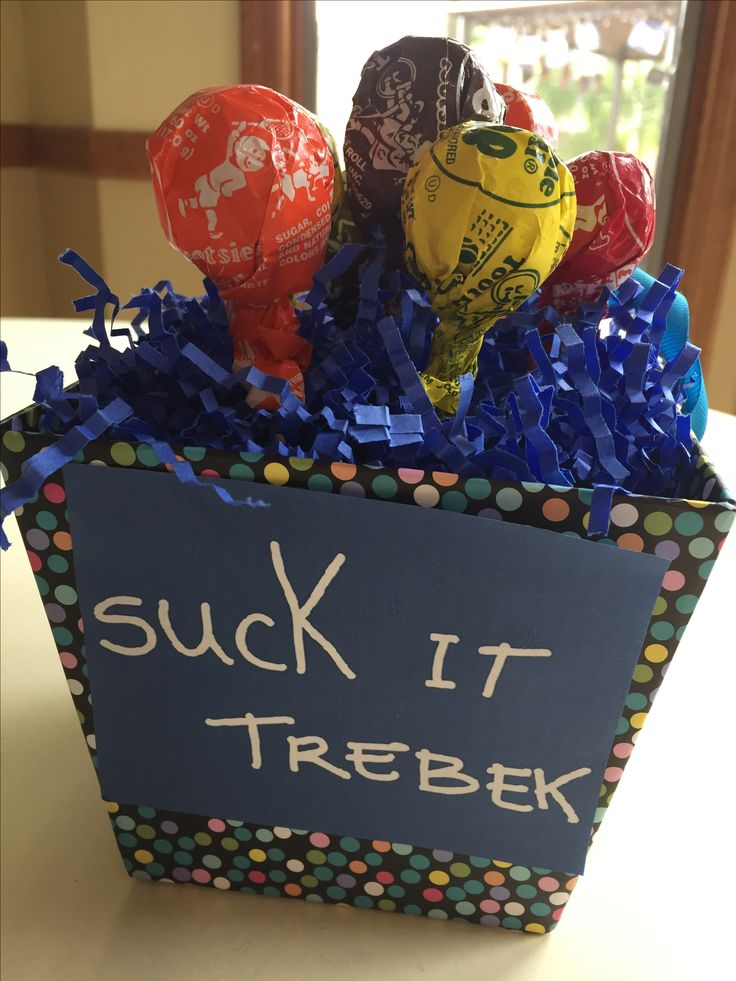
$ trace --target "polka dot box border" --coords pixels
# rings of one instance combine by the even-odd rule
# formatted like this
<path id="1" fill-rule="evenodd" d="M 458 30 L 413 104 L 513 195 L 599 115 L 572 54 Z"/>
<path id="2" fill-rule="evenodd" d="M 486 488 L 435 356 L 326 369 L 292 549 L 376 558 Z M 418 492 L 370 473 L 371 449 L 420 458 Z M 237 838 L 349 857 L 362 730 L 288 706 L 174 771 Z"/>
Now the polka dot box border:
<path id="1" fill-rule="evenodd" d="M 577 878 L 559 871 L 515 865 L 512 861 L 440 851 L 404 843 L 352 838 L 346 829 L 330 832 L 254 825 L 243 821 L 158 810 L 143 803 L 105 802 L 125 867 L 133 878 L 212 886 L 218 889 L 281 896 L 492 925 L 535 934 L 550 932 L 561 916 Z M 671 560 L 633 677 L 611 750 L 592 834 L 600 825 L 672 656 L 691 616 L 734 517 L 734 506 L 708 459 L 700 455 L 688 489 L 692 500 L 615 496 L 607 545 L 660 555 Z M 592 491 L 557 488 L 540 484 L 502 482 L 408 469 L 391 470 L 292 458 L 271 458 L 256 454 L 185 448 L 180 451 L 200 475 L 275 484 L 313 492 L 341 494 L 427 508 L 436 508 L 552 530 L 575 538 L 585 536 Z M 83 631 L 77 599 L 72 542 L 66 511 L 63 474 L 48 479 L 35 499 L 19 511 L 18 520 L 92 760 L 96 766 L 94 719 L 88 687 Z M 165 471 L 148 445 L 100 441 L 87 446 L 76 463 Z M 2 458 L 11 480 L 18 478 L 24 460 L 54 439 L 34 433 L 34 409 L 24 415 L 25 432 L 10 431 L 4 423 Z"/>

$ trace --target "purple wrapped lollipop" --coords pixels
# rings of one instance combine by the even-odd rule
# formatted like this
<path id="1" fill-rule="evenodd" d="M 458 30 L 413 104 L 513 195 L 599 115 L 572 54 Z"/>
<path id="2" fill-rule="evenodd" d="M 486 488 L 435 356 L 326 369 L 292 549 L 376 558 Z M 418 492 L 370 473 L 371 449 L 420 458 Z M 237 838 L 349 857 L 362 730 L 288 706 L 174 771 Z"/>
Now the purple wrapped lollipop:
<path id="1" fill-rule="evenodd" d="M 402 262 L 403 232 L 400 211 L 401 196 L 407 171 L 445 129 L 470 119 L 503 124 L 506 104 L 474 53 L 466 46 L 449 38 L 407 36 L 372 55 L 363 68 L 346 133 L 344 147 L 348 194 L 354 219 L 362 238 L 369 241 L 373 230 L 380 230 L 386 238 L 391 263 Z"/>

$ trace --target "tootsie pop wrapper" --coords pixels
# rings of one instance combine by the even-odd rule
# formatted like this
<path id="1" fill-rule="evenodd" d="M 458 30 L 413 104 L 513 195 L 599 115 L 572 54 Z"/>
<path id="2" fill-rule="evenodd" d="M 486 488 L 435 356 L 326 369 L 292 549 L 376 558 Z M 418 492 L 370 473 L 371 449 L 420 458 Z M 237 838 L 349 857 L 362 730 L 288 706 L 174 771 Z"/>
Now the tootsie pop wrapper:
<path id="1" fill-rule="evenodd" d="M 326 259 L 332 258 L 344 244 L 355 241 L 355 226 L 350 211 L 349 203 L 345 191 L 345 178 L 341 168 L 341 164 L 335 140 L 331 133 L 323 123 L 315 116 L 329 148 L 333 161 L 334 181 L 332 203 L 332 220 L 326 252 Z"/>
<path id="2" fill-rule="evenodd" d="M 551 109 L 541 97 L 533 93 L 524 92 L 506 84 L 495 82 L 495 87 L 503 99 L 506 105 L 505 124 L 514 127 L 529 131 L 542 138 L 547 144 L 556 149 L 559 143 L 559 131 Z"/>
<path id="3" fill-rule="evenodd" d="M 484 336 L 497 320 L 513 312 L 545 279 L 560 262 L 570 242 L 576 214 L 574 182 L 568 169 L 542 139 L 524 130 L 468 122 L 446 132 L 408 174 L 402 206 L 407 246 L 407 262 L 424 286 L 441 321 L 433 338 L 428 367 L 421 377 L 430 399 L 441 410 L 452 413 L 457 409 L 460 375 L 477 372 L 477 358 Z"/>
<path id="4" fill-rule="evenodd" d="M 303 109 L 318 125 L 328 147 L 333 163 L 333 189 L 331 207 L 333 220 L 341 209 L 344 198 L 345 179 L 341 167 L 337 145 L 331 132 L 318 117 L 308 110 Z"/>
<path id="5" fill-rule="evenodd" d="M 351 213 L 348 199 L 345 190 L 345 177 L 341 168 L 341 163 L 336 143 L 329 129 L 314 115 L 310 113 L 319 126 L 332 156 L 334 177 L 332 203 L 332 220 L 325 257 L 329 261 L 340 249 L 344 245 L 351 242 L 357 241 L 355 225 Z"/>
<path id="6" fill-rule="evenodd" d="M 447 38 L 408 36 L 373 54 L 364 66 L 346 131 L 344 147 L 348 195 L 354 220 L 365 241 L 370 241 L 373 230 L 381 230 L 386 237 L 390 260 L 401 261 L 403 241 L 400 213 L 401 194 L 407 172 L 444 130 L 466 120 L 482 120 L 493 123 L 503 123 L 506 106 L 475 54 L 463 44 Z"/>
<path id="7" fill-rule="evenodd" d="M 146 142 L 160 221 L 169 242 L 214 281 L 227 307 L 233 344 L 235 369 L 254 365 L 265 373 L 287 379 L 294 393 L 303 397 L 302 369 L 308 364 L 312 348 L 296 334 L 297 324 L 289 296 L 310 287 L 313 273 L 321 266 L 330 229 L 334 163 L 323 134 L 314 118 L 293 101 L 267 88 L 253 85 L 237 85 L 198 91 L 179 106 Z"/>
<path id="8" fill-rule="evenodd" d="M 577 216 L 571 245 L 564 259 L 545 284 L 541 302 L 553 304 L 561 313 L 573 313 L 580 303 L 595 302 L 604 286 L 614 290 L 632 273 L 652 246 L 655 230 L 655 193 L 653 179 L 645 164 L 631 154 L 608 151 L 594 151 L 580 155 L 567 164 L 576 186 Z"/>

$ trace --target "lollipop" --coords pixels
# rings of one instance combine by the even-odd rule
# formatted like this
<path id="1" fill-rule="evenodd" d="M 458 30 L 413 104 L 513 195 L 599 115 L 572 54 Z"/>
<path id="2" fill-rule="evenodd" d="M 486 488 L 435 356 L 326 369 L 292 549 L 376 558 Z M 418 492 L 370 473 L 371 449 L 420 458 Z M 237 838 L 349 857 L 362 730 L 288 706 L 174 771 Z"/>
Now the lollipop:
<path id="1" fill-rule="evenodd" d="M 655 196 L 653 180 L 645 164 L 630 154 L 607 151 L 593 151 L 574 158 L 568 165 L 574 180 L 578 206 L 574 232 L 570 247 L 564 259 L 546 282 L 542 295 L 542 303 L 552 303 L 563 315 L 574 312 L 580 303 L 596 301 L 604 285 L 614 290 L 631 274 L 652 245 L 655 228 Z"/>
<path id="2" fill-rule="evenodd" d="M 390 262 L 401 262 L 403 249 L 403 237 L 400 216 L 401 195 L 407 172 L 444 130 L 466 120 L 482 120 L 494 123 L 504 122 L 505 105 L 474 53 L 463 44 L 446 38 L 408 36 L 373 54 L 363 68 L 346 131 L 344 149 L 348 194 L 353 218 L 365 241 L 376 228 L 386 236 Z"/>
<path id="3" fill-rule="evenodd" d="M 340 212 L 344 198 L 344 189 L 345 181 L 341 166 L 337 145 L 331 131 L 313 114 L 309 110 L 303 109 L 317 124 L 324 138 L 333 162 L 333 190 L 331 206 L 331 212 L 334 221 L 336 215 Z"/>
<path id="4" fill-rule="evenodd" d="M 496 82 L 495 87 L 504 100 L 506 107 L 505 124 L 527 130 L 542 138 L 551 147 L 556 148 L 559 143 L 559 134 L 557 125 L 552 112 L 548 105 L 538 95 L 521 91 L 509 85 Z"/>
<path id="5" fill-rule="evenodd" d="M 289 296 L 310 286 L 313 273 L 321 266 L 330 229 L 334 163 L 323 133 L 315 119 L 293 101 L 267 88 L 249 84 L 201 90 L 182 103 L 147 141 L 147 153 L 152 172 L 159 219 L 169 242 L 215 282 L 228 310 L 235 369 L 253 365 L 268 374 L 288 380 L 293 392 L 303 398 L 302 370 L 309 362 L 312 347 L 297 335 L 297 323 Z"/>
<path id="6" fill-rule="evenodd" d="M 457 409 L 460 375 L 477 372 L 477 358 L 485 333 L 501 318 L 511 313 L 532 293 L 559 263 L 569 244 L 575 219 L 575 190 L 570 172 L 543 140 L 525 130 L 467 122 L 446 132 L 408 174 L 402 204 L 408 264 L 426 289 L 440 322 L 434 336 L 428 365 L 422 379 L 432 403 L 449 414 Z"/>

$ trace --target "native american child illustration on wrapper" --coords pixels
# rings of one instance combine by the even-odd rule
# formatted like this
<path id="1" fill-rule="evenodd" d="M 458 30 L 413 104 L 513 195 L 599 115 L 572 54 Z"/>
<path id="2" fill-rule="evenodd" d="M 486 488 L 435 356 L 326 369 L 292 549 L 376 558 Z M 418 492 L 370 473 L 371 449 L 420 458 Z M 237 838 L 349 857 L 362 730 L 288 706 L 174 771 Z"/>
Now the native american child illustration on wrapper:
<path id="1" fill-rule="evenodd" d="M 179 211 L 184 218 L 188 209 L 200 208 L 205 211 L 209 236 L 213 240 L 220 239 L 224 233 L 217 230 L 217 209 L 222 198 L 229 199 L 236 192 L 246 186 L 248 174 L 262 169 L 268 154 L 282 155 L 287 152 L 296 158 L 295 153 L 276 144 L 272 146 L 257 134 L 258 130 L 269 129 L 281 138 L 289 136 L 274 129 L 291 125 L 278 120 L 264 120 L 256 123 L 239 122 L 232 131 L 228 139 L 223 162 L 197 178 L 194 184 L 195 197 L 179 199 Z M 273 190 L 278 192 L 274 212 L 281 209 L 284 198 L 294 202 L 298 190 L 304 189 L 307 199 L 312 203 L 315 199 L 312 189 L 316 181 L 326 182 L 329 178 L 329 167 L 312 161 L 307 168 L 299 167 L 290 174 L 281 169 Z"/>

